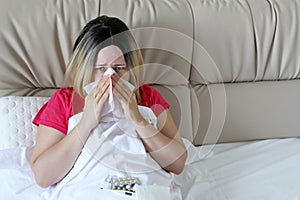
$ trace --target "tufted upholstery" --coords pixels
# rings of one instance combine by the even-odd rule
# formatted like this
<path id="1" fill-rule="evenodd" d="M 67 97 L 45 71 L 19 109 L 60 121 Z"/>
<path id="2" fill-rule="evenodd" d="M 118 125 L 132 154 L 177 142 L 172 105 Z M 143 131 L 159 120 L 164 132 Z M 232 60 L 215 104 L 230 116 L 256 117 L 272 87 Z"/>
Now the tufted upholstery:
<path id="1" fill-rule="evenodd" d="M 114 0 L 51 0 L 47 1 L 31 0 L 24 1 L 14 0 L 2 0 L 0 4 L 0 44 L 1 48 L 0 61 L 0 95 L 43 96 L 50 96 L 55 89 L 66 86 L 64 79 L 64 71 L 70 55 L 72 45 L 79 31 L 90 19 L 103 14 L 120 17 L 130 26 L 141 48 L 145 61 L 146 74 L 144 82 L 158 89 L 171 105 L 171 111 L 182 135 L 197 144 L 270 138 L 299 136 L 300 129 L 298 121 L 300 117 L 299 101 L 300 51 L 300 18 L 299 14 L 300 4 L 298 0 L 149 0 L 128 0 L 124 1 Z"/>
<path id="2" fill-rule="evenodd" d="M 23 146 L 31 146 L 35 144 L 37 128 L 33 126 L 31 122 L 33 118 L 38 110 L 49 98 L 45 97 L 26 97 L 10 96 L 0 98 L 0 128 L 1 132 L 0 137 L 0 149 L 10 148 L 14 147 Z"/>

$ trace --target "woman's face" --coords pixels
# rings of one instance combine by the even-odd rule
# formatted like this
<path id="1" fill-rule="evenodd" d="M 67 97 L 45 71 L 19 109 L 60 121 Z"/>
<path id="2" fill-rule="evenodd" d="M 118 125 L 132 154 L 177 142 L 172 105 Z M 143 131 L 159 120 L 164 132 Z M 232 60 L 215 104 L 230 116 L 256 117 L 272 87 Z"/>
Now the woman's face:
<path id="1" fill-rule="evenodd" d="M 110 46 L 105 47 L 99 51 L 97 57 L 92 76 L 92 81 L 95 81 L 101 79 L 103 75 L 108 68 L 111 68 L 123 79 L 128 81 L 130 77 L 128 73 L 129 69 L 125 61 L 124 55 L 123 54 L 120 48 L 114 45 L 110 45 Z"/>

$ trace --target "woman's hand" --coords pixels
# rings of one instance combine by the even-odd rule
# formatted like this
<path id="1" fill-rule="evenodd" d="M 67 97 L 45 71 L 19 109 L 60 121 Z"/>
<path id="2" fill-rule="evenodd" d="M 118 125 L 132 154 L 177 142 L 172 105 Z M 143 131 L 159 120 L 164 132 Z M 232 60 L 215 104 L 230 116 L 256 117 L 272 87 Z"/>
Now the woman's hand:
<path id="1" fill-rule="evenodd" d="M 136 96 L 134 92 L 130 90 L 130 88 L 125 84 L 121 81 L 119 81 L 119 77 L 117 75 L 113 74 L 112 76 L 113 92 L 119 100 L 121 104 L 124 111 L 125 116 L 128 120 L 130 123 L 137 124 L 144 120 L 138 109 L 138 106 Z"/>
<path id="2" fill-rule="evenodd" d="M 109 78 L 107 77 L 103 77 L 99 82 L 97 86 L 85 97 L 85 103 L 83 111 L 83 115 L 81 119 L 82 124 L 85 126 L 90 130 L 91 130 L 97 126 L 101 118 L 101 114 L 102 112 L 103 106 L 108 97 L 109 93 Z"/>

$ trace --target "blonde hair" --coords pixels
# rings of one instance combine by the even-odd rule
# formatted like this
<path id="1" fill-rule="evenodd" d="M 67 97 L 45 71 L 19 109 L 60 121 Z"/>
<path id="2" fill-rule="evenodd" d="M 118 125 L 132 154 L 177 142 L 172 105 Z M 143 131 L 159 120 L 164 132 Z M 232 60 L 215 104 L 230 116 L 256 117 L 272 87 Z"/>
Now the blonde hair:
<path id="1" fill-rule="evenodd" d="M 135 87 L 135 93 L 139 104 L 141 101 L 141 97 L 139 88 L 143 81 L 144 75 L 143 58 L 138 46 L 132 34 L 124 22 L 117 18 L 105 16 L 100 16 L 90 21 L 81 32 L 76 41 L 74 46 L 72 55 L 66 71 L 66 81 L 73 87 L 75 91 L 83 97 L 87 95 L 83 88 L 91 82 L 92 77 L 98 52 L 105 47 L 110 45 L 114 45 L 120 48 L 123 53 L 126 63 L 129 69 L 130 77 L 130 81 Z"/>

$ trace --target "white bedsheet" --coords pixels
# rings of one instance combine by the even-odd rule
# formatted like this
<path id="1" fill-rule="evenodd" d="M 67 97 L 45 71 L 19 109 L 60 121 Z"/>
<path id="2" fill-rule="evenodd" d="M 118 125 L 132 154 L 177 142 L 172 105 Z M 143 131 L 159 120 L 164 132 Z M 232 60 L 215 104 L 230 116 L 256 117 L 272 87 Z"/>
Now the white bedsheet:
<path id="1" fill-rule="evenodd" d="M 181 185 L 182 192 L 184 199 L 191 200 L 284 200 L 300 200 L 300 172 L 299 168 L 300 162 L 300 138 L 290 138 L 288 139 L 277 139 L 252 142 L 223 144 L 216 145 L 213 149 L 214 155 L 206 159 L 194 159 L 193 163 L 187 165 L 183 173 L 176 177 L 176 182 Z M 31 152 L 31 148 L 16 148 L 0 151 L 0 189 L 1 199 L 41 199 L 40 194 L 45 190 L 38 187 L 34 182 L 33 177 L 28 162 Z M 209 149 L 211 145 L 204 148 Z M 200 147 L 196 147 L 200 151 Z"/>
<path id="2" fill-rule="evenodd" d="M 208 159 L 197 162 L 187 167 L 182 175 L 178 178 L 180 183 L 186 183 L 181 186 L 184 199 L 191 200 L 283 200 L 300 200 L 300 138 L 289 138 L 287 139 L 277 139 L 257 141 L 253 142 L 241 143 L 219 144 L 214 147 L 214 155 Z"/>
<path id="3" fill-rule="evenodd" d="M 7 200 L 18 200 L 31 199 L 33 200 L 42 199 L 41 196 L 42 193 L 45 189 L 40 188 L 35 182 L 33 174 L 30 168 L 29 160 L 32 152 L 32 148 L 27 147 L 17 147 L 9 149 L 1 150 L 0 151 L 0 199 Z"/>

